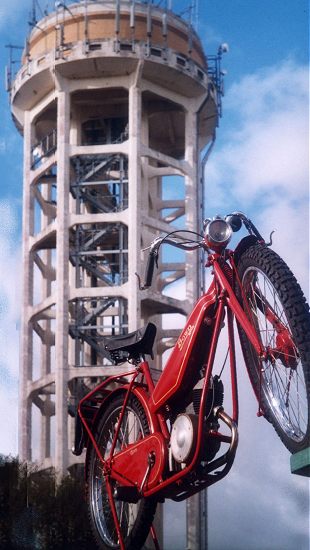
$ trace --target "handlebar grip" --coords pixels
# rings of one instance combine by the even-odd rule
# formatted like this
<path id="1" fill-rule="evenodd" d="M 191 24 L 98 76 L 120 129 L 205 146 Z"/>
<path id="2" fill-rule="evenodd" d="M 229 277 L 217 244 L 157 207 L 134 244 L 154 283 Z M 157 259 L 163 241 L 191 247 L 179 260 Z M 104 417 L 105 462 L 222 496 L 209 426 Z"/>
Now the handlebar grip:
<path id="1" fill-rule="evenodd" d="M 155 264 L 157 256 L 157 251 L 154 251 L 149 253 L 147 263 L 145 274 L 145 278 L 143 286 L 145 288 L 147 288 L 151 286 L 153 277 L 154 269 Z"/>

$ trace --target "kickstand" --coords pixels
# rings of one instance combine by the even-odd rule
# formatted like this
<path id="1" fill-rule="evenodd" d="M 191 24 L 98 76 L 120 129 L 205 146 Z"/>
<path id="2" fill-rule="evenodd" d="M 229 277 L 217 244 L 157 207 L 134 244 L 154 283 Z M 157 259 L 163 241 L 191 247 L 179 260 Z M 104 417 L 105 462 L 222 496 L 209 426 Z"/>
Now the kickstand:
<path id="1" fill-rule="evenodd" d="M 153 525 L 152 524 L 150 531 L 152 539 L 154 544 L 155 550 L 161 550 L 159 545 L 155 529 Z"/>

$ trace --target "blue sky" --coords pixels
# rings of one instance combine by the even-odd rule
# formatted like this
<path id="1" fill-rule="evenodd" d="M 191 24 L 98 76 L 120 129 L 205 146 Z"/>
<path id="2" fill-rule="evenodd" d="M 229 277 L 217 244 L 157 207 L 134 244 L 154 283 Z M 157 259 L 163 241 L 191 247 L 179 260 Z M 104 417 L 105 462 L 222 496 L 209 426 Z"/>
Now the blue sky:
<path id="1" fill-rule="evenodd" d="M 228 42 L 230 51 L 223 59 L 223 66 L 227 71 L 223 112 L 215 147 L 206 169 L 206 213 L 211 215 L 237 209 L 247 212 L 266 236 L 275 228 L 274 247 L 291 266 L 309 298 L 309 197 L 308 174 L 308 71 L 309 55 L 308 2 L 304 0 L 199 0 L 199 30 L 207 55 L 216 53 L 219 43 Z M 209 550 L 306 550 L 309 546 L 308 500 L 308 479 L 290 475 L 289 455 L 267 422 L 256 417 L 256 405 L 248 383 L 243 375 L 245 371 L 240 363 L 241 384 L 240 423 L 240 445 L 233 470 L 226 479 L 209 490 Z M 2 86 L 0 90 L 0 145 L 1 167 L 0 206 L 0 426 L 1 432 L 0 453 L 17 452 L 17 428 L 18 340 L 21 260 L 22 142 L 11 120 L 7 94 Z M 9 43 L 23 45 L 26 33 L 31 0 L 0 0 L 1 71 L 3 75 L 7 52 L 4 46 Z M 167 530 L 165 550 L 184 550 L 184 507 L 177 513 L 170 507 L 166 510 L 168 521 L 172 520 L 175 528 Z M 189 2 L 173 0 L 172 5 L 175 12 L 181 12 Z"/>

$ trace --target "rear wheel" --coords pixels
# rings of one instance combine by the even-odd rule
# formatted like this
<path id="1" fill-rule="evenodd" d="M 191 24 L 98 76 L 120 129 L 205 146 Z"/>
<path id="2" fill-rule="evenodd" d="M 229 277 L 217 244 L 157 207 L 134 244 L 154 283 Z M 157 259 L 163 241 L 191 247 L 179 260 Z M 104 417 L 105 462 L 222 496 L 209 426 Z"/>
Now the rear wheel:
<path id="1" fill-rule="evenodd" d="M 310 370 L 310 321 L 309 308 L 295 278 L 285 263 L 275 252 L 261 245 L 256 245 L 249 248 L 242 254 L 238 263 L 238 269 L 243 291 L 237 290 L 243 304 L 245 311 L 255 327 L 260 340 L 267 354 L 267 360 L 261 360 L 243 330 L 239 327 L 241 345 L 251 381 L 266 418 L 271 422 L 286 447 L 292 452 L 296 452 L 308 446 L 310 433 L 309 402 Z"/>
<path id="2" fill-rule="evenodd" d="M 93 447 L 90 455 L 88 471 L 88 503 L 92 530 L 99 548 L 103 550 L 108 550 L 120 548 L 116 529 L 107 492 L 106 484 L 102 469 L 102 465 Z M 130 503 L 122 501 L 115 501 L 116 510 L 126 550 L 137 550 L 142 547 L 148 535 L 156 509 L 156 502 L 152 499 L 142 499 L 136 503 Z M 121 424 L 115 452 L 125 448 L 130 443 L 134 443 L 149 433 L 148 421 L 143 407 L 136 397 L 130 396 Z M 116 396 L 107 408 L 99 422 L 96 434 L 96 441 L 103 457 L 108 458 L 121 413 L 124 397 Z M 115 482 L 111 480 L 112 492 L 115 488 Z"/>

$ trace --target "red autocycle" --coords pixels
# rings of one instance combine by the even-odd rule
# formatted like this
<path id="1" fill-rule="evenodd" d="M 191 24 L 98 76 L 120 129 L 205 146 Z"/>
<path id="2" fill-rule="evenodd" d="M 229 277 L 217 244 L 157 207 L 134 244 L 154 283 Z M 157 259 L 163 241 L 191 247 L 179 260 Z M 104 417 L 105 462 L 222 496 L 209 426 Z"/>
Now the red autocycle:
<path id="1" fill-rule="evenodd" d="M 160 246 L 165 243 L 188 251 L 202 248 L 207 254 L 206 267 L 211 267 L 213 276 L 209 289 L 196 303 L 158 381 L 154 383 L 146 356 L 151 356 L 157 328 L 152 323 L 130 334 L 106 338 L 105 347 L 115 365 L 127 361 L 132 364 L 132 370 L 106 379 L 82 399 L 79 404 L 75 453 L 79 455 L 86 446 L 86 475 L 88 504 L 93 531 L 99 548 L 136 550 L 142 547 L 150 532 L 155 546 L 159 548 L 155 532 L 152 524 L 157 504 L 167 498 L 181 501 L 222 479 L 229 471 L 233 463 L 238 442 L 238 400 L 234 329 L 236 323 L 247 370 L 258 404 L 258 413 L 270 421 L 286 447 L 293 453 L 309 446 L 310 324 L 309 309 L 299 285 L 284 261 L 269 248 L 254 225 L 244 214 L 237 212 L 224 217 L 205 221 L 203 235 L 190 232 L 174 232 L 154 240 L 150 248 L 144 284 L 139 281 L 141 291 L 150 286 Z M 231 413 L 223 409 L 224 389 L 221 374 L 216 374 L 215 356 L 220 333 L 226 325 L 231 386 Z M 232 233 L 239 230 L 244 225 L 248 234 L 241 240 L 234 251 L 227 249 Z"/>

